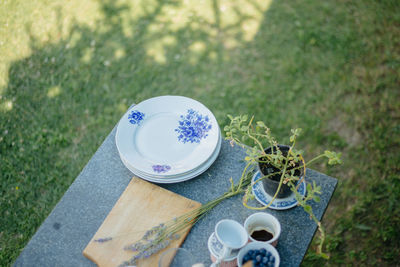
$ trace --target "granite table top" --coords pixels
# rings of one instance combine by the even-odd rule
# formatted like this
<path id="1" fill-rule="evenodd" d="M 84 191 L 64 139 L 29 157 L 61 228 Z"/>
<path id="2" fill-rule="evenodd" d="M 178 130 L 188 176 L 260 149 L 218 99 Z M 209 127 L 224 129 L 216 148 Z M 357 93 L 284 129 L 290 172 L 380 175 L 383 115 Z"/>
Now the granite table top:
<path id="1" fill-rule="evenodd" d="M 102 144 L 34 235 L 16 260 L 13 266 L 96 266 L 93 262 L 83 256 L 83 251 L 129 183 L 133 175 L 121 162 L 115 143 L 116 126 Z M 191 180 L 175 184 L 164 184 L 160 186 L 191 199 L 204 203 L 217 197 L 230 188 L 229 177 L 237 183 L 245 164 L 243 160 L 245 152 L 240 146 L 231 147 L 227 141 L 223 141 L 221 151 L 216 161 L 206 172 Z M 316 225 L 310 221 L 309 217 L 299 206 L 291 209 L 282 211 L 272 210 L 266 211 L 277 217 L 281 223 L 282 231 L 277 248 L 281 258 L 281 266 L 299 266 L 316 231 Z M 197 261 L 209 266 L 211 262 L 207 246 L 207 240 L 212 233 L 217 222 L 222 219 L 232 219 L 242 223 L 248 216 L 256 211 L 245 208 L 241 202 L 241 196 L 236 196 L 221 203 L 195 225 L 194 225 L 182 246 L 190 251 Z M 317 218 L 321 219 L 327 207 L 337 185 L 336 179 L 312 170 L 307 170 L 306 180 L 315 182 L 322 187 L 323 192 L 320 203 L 312 203 L 312 207 Z"/>

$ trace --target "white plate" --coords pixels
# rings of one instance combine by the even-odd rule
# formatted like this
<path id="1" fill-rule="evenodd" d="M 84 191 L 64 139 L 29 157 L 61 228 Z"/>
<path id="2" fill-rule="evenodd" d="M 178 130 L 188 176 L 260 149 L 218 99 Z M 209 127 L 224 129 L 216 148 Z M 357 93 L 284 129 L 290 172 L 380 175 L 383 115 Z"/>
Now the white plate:
<path id="1" fill-rule="evenodd" d="M 141 178 L 148 181 L 156 183 L 174 183 L 186 181 L 196 177 L 206 171 L 214 162 L 217 158 L 219 154 L 222 142 L 221 138 L 214 153 L 205 163 L 195 170 L 181 176 L 172 178 L 168 177 L 161 178 L 152 176 L 153 175 L 147 175 L 140 173 L 139 173 L 127 162 L 122 158 L 121 159 L 124 164 L 132 173 Z"/>
<path id="2" fill-rule="evenodd" d="M 216 120 L 213 114 L 204 105 L 199 102 L 189 98 L 180 96 L 162 96 L 146 100 L 132 107 L 122 118 L 118 125 L 116 135 L 116 144 L 121 157 L 125 159 L 130 165 L 140 172 L 148 174 L 162 174 L 166 176 L 172 176 L 182 174 L 190 171 L 196 168 L 208 160 L 215 150 L 219 139 L 219 128 Z"/>
<path id="3" fill-rule="evenodd" d="M 174 175 L 158 174 L 157 173 L 151 174 L 146 173 L 141 171 L 137 169 L 133 166 L 125 159 L 121 158 L 124 162 L 128 164 L 130 168 L 134 173 L 139 175 L 142 177 L 159 178 L 163 179 L 168 178 L 181 178 L 181 177 L 196 171 L 202 168 L 207 164 L 209 159 L 213 157 L 217 151 L 217 149 L 220 149 L 222 139 L 221 138 L 221 134 L 219 129 L 219 141 L 213 153 L 207 161 L 195 168 L 183 173 Z"/>
<path id="4" fill-rule="evenodd" d="M 255 181 L 261 178 L 261 174 L 258 170 L 254 175 L 252 179 L 252 191 L 256 199 L 262 204 L 266 206 L 270 203 L 273 197 L 267 193 L 265 191 L 261 181 L 255 183 Z M 295 197 L 295 194 L 292 192 L 288 197 L 284 198 L 276 198 L 273 202 L 269 207 L 269 208 L 277 210 L 282 210 L 289 209 L 296 206 L 298 202 Z M 299 187 L 297 191 L 304 197 L 306 194 L 306 184 L 304 180 Z"/>

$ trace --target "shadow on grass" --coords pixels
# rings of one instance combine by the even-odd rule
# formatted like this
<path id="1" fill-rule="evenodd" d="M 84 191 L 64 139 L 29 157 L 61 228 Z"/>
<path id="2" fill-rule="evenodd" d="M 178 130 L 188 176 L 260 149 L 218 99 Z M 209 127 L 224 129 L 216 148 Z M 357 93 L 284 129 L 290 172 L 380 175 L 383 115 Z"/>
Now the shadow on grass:
<path id="1" fill-rule="evenodd" d="M 150 5 L 144 2 L 130 6 L 109 1 L 100 1 L 102 17 L 93 28 L 74 22 L 67 34 L 56 41 L 43 42 L 33 34 L 30 25 L 25 25 L 30 38 L 31 55 L 12 63 L 8 71 L 9 81 L 2 95 L 3 102 L 8 103 L 1 112 L 1 197 L 1 237 L 0 265 L 8 265 L 13 261 L 91 156 L 130 104 L 144 99 L 163 94 L 184 95 L 195 98 L 214 108 L 228 97 L 225 89 L 220 90 L 219 86 L 224 84 L 223 69 L 229 64 L 228 53 L 224 52 L 224 38 L 230 38 L 238 47 L 245 43 L 241 36 L 241 27 L 246 21 L 256 19 L 249 15 L 245 15 L 238 9 L 234 10 L 236 18 L 225 30 L 222 25 L 219 0 L 214 0 L 208 9 L 202 4 L 209 17 L 204 17 L 193 12 L 187 19 L 183 15 L 187 8 L 177 1 L 155 1 Z M 64 29 L 62 8 L 57 10 L 57 30 L 61 37 Z M 257 19 L 262 20 L 262 10 L 258 10 Z M 250 6 L 258 1 L 241 1 Z M 221 107 L 218 114 L 221 120 L 224 111 Z"/>
<path id="2" fill-rule="evenodd" d="M 336 254 L 332 263 L 365 262 L 360 246 L 352 244 L 346 239 L 356 240 L 368 231 L 362 218 L 372 225 L 380 224 L 381 231 L 373 234 L 374 240 L 363 237 L 370 245 L 376 264 L 385 260 L 395 262 L 399 250 L 391 240 L 400 234 L 393 222 L 398 222 L 398 216 L 389 216 L 393 211 L 398 187 L 384 184 L 379 181 L 358 181 L 356 177 L 364 177 L 369 160 L 365 150 L 373 152 L 388 148 L 390 155 L 379 155 L 376 165 L 368 169 L 371 179 L 382 172 L 382 166 L 391 165 L 391 171 L 384 176 L 393 180 L 398 160 L 394 159 L 399 128 L 393 125 L 398 95 L 392 93 L 399 79 L 392 73 L 398 63 L 390 52 L 395 50 L 385 38 L 396 38 L 380 30 L 398 24 L 396 15 L 385 21 L 385 14 L 377 3 L 370 1 L 375 8 L 347 1 L 334 2 L 294 2 L 250 0 L 224 1 L 198 1 L 193 8 L 185 1 L 149 1 L 124 3 L 108 0 L 99 2 L 100 15 L 93 27 L 77 22 L 65 30 L 63 8 L 57 10 L 57 36 L 44 43 L 27 24 L 26 30 L 30 36 L 31 55 L 12 63 L 8 73 L 9 81 L 0 99 L 0 161 L 1 171 L 0 266 L 7 265 L 13 262 L 30 238 L 131 103 L 160 95 L 183 95 L 197 99 L 213 111 L 222 127 L 227 123 L 226 114 L 253 113 L 257 120 L 264 120 L 283 144 L 292 128 L 304 128 L 303 142 L 310 153 L 316 154 L 326 148 L 344 152 L 355 149 L 357 154 L 345 156 L 350 163 L 337 173 L 321 165 L 321 170 L 335 176 L 340 175 L 350 181 L 337 190 L 335 211 L 328 215 L 334 222 L 346 212 L 346 219 L 331 227 L 340 237 L 334 240 L 331 251 Z M 380 208 L 370 215 L 367 208 L 370 204 L 369 183 L 383 192 L 378 196 L 389 200 L 384 209 Z M 353 211 L 342 210 L 355 200 L 353 192 L 357 186 L 362 188 L 363 201 Z M 374 70 L 375 59 L 382 49 L 386 51 L 379 67 Z M 376 240 L 384 240 L 388 252 L 379 253 Z M 351 219 L 359 220 L 360 231 L 352 229 Z M 381 219 L 376 223 L 370 223 L 371 215 Z M 354 256 L 347 256 L 348 246 L 353 249 Z M 354 231 L 355 235 L 348 238 L 349 231 Z M 393 146 L 382 139 L 392 140 Z M 371 41 L 370 36 L 380 37 Z"/>

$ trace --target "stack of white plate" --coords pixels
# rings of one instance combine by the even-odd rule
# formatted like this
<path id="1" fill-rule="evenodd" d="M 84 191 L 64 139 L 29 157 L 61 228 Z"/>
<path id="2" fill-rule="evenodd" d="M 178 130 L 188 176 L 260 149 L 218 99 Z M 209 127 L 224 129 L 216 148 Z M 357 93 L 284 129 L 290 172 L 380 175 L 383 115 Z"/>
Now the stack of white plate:
<path id="1" fill-rule="evenodd" d="M 122 161 L 127 168 L 137 176 L 149 181 L 159 183 L 173 183 L 185 181 L 195 177 L 207 170 L 217 158 L 221 147 L 221 133 L 217 122 L 212 112 L 199 102 L 189 98 L 180 96 L 161 96 L 146 100 L 130 108 L 120 121 L 117 128 L 116 137 L 116 144 Z"/>

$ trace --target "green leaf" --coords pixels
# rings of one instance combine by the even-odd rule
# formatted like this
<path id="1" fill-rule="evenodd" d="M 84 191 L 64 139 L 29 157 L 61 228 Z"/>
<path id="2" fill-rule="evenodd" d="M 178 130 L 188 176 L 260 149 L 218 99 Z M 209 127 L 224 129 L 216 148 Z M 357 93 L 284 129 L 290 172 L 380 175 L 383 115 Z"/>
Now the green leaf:
<path id="1" fill-rule="evenodd" d="M 329 160 L 328 159 L 328 164 L 330 165 L 341 164 L 342 162 L 340 158 L 341 157 L 341 153 L 338 153 L 330 151 L 325 151 L 324 154 Z"/>
<path id="2" fill-rule="evenodd" d="M 298 129 L 291 129 L 292 135 L 291 137 L 290 135 L 290 142 L 294 142 L 297 136 L 298 137 L 301 133 L 302 129 L 300 128 L 296 128 Z"/>
<path id="3" fill-rule="evenodd" d="M 312 213 L 312 207 L 309 205 L 305 205 L 304 208 L 304 210 L 308 213 Z"/>
<path id="4" fill-rule="evenodd" d="M 302 130 L 301 128 L 296 128 L 298 129 L 292 129 L 291 131 L 294 136 L 299 136 L 301 134 Z"/>
<path id="5" fill-rule="evenodd" d="M 327 260 L 329 260 L 330 256 L 325 253 L 321 252 L 319 255 L 323 258 Z"/>
<path id="6" fill-rule="evenodd" d="M 318 196 L 314 196 L 314 201 L 318 203 L 320 202 L 320 197 Z"/>
<path id="7" fill-rule="evenodd" d="M 316 181 L 313 181 L 313 188 L 315 193 L 321 194 L 321 186 L 316 186 L 318 185 L 314 182 Z"/>
<path id="8" fill-rule="evenodd" d="M 312 191 L 312 185 L 308 183 L 307 186 L 307 191 L 310 192 Z"/>
<path id="9" fill-rule="evenodd" d="M 256 124 L 261 127 L 263 128 L 267 127 L 266 126 L 263 121 L 257 121 Z"/>

